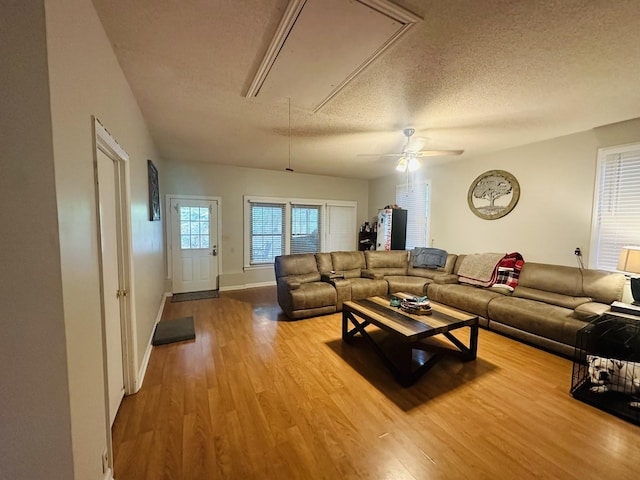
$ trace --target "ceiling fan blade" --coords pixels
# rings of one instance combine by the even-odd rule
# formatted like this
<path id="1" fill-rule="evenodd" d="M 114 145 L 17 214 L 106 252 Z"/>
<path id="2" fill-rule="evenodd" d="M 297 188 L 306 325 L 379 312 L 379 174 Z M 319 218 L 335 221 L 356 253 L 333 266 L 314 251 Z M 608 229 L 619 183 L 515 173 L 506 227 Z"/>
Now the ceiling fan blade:
<path id="1" fill-rule="evenodd" d="M 461 155 L 465 150 L 424 150 L 415 153 L 415 157 L 423 157 L 444 156 L 454 156 Z"/>

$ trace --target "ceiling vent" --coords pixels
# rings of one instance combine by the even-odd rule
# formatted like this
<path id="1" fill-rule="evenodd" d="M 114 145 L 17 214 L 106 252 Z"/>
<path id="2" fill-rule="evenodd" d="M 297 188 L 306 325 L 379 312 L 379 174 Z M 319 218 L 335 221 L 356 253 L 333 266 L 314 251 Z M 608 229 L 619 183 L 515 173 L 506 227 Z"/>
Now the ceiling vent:
<path id="1" fill-rule="evenodd" d="M 279 25 L 275 35 L 246 95 L 248 97 L 262 97 L 289 98 L 295 105 L 315 112 L 320 109 L 366 67 L 392 45 L 421 18 L 387 0 L 291 0 Z"/>

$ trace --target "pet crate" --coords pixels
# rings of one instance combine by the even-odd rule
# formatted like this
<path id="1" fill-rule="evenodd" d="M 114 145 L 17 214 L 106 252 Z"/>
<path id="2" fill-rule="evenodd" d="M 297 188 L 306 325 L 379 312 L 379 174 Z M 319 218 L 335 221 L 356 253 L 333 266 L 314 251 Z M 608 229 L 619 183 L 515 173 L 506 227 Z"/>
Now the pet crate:
<path id="1" fill-rule="evenodd" d="M 578 331 L 574 356 L 571 395 L 575 398 L 640 426 L 640 387 L 632 379 L 640 377 L 640 318 L 625 317 L 612 314 L 603 314 Z M 600 360 L 592 358 L 597 356 Z"/>

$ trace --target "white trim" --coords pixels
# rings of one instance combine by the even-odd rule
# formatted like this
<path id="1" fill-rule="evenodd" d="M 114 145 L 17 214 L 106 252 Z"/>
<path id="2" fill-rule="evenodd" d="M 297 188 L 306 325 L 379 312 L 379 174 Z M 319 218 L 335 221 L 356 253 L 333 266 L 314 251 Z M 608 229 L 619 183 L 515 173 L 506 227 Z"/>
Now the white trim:
<path id="1" fill-rule="evenodd" d="M 391 46 L 397 43 L 400 38 L 422 18 L 388 0 L 357 0 L 361 3 L 389 17 L 402 25 L 394 34 L 366 59 L 325 97 L 320 103 L 313 108 L 313 113 L 317 112 L 334 97 L 350 82 Z M 245 96 L 249 98 L 257 96 L 279 55 L 307 0 L 290 0 L 275 33 Z"/>
<path id="2" fill-rule="evenodd" d="M 217 232 L 216 244 L 218 247 L 217 251 L 218 271 L 218 288 L 219 286 L 219 279 L 222 273 L 222 244 L 221 240 L 222 222 L 222 197 L 216 196 L 190 195 L 188 194 L 165 194 L 165 211 L 166 215 L 165 226 L 165 233 L 167 241 L 166 258 L 166 265 L 168 278 L 172 285 L 173 283 L 172 260 L 172 254 L 171 209 L 170 205 L 172 200 L 199 200 L 212 202 L 216 202 Z"/>
<path id="3" fill-rule="evenodd" d="M 108 468 L 104 475 L 103 480 L 114 480 L 113 473 L 111 468 Z"/>
<path id="4" fill-rule="evenodd" d="M 150 357 L 153 347 L 152 342 L 155 331 L 156 326 L 162 318 L 162 314 L 164 310 L 167 298 L 173 295 L 169 292 L 165 292 L 162 297 L 157 315 L 154 323 L 154 327 L 152 328 L 140 369 L 139 369 L 137 378 L 136 387 L 136 393 L 142 387 L 146 373 Z"/>
<path id="5" fill-rule="evenodd" d="M 97 249 L 101 252 L 101 232 L 99 205 L 98 166 L 98 149 L 116 163 L 116 181 L 118 185 L 119 205 L 117 209 L 118 221 L 121 231 L 119 254 L 123 256 L 117 260 L 122 261 L 122 271 L 119 279 L 120 285 L 127 293 L 122 302 L 121 311 L 121 331 L 123 363 L 123 377 L 125 394 L 135 393 L 136 369 L 138 357 L 135 309 L 135 300 L 133 284 L 134 275 L 133 258 L 133 247 L 131 235 L 131 226 L 130 169 L 129 156 L 97 118 L 93 115 L 93 139 L 94 143 L 93 160 L 96 183 L 95 187 L 97 215 Z M 113 449 L 111 432 L 109 391 L 107 365 L 107 347 L 104 332 L 105 325 L 104 308 L 102 301 L 104 297 L 103 287 L 101 282 L 101 310 L 104 380 L 106 446 L 108 463 L 105 475 L 112 478 L 113 460 Z M 99 260 L 100 275 L 102 279 L 102 256 Z"/>
<path id="6" fill-rule="evenodd" d="M 291 244 L 291 205 L 298 205 L 321 206 L 321 223 L 320 227 L 322 234 L 320 240 L 320 251 L 325 251 L 330 227 L 328 223 L 327 207 L 332 206 L 353 208 L 355 213 L 355 218 L 357 218 L 357 201 L 301 198 L 279 197 L 243 195 L 243 223 L 244 227 L 243 240 L 243 271 L 248 271 L 269 268 L 273 268 L 273 263 L 252 265 L 250 262 L 250 241 L 249 237 L 251 233 L 250 216 L 250 209 L 249 205 L 252 203 L 266 203 L 284 206 L 285 212 L 285 216 L 284 220 L 285 226 L 285 244 L 284 249 L 285 253 L 290 253 Z M 354 236 L 358 226 L 354 225 Z"/>
<path id="7" fill-rule="evenodd" d="M 234 285 L 219 288 L 220 292 L 227 291 L 231 291 L 242 290 L 252 288 L 264 287 L 269 286 L 275 286 L 277 282 L 273 281 L 268 281 L 264 282 L 246 284 Z"/>

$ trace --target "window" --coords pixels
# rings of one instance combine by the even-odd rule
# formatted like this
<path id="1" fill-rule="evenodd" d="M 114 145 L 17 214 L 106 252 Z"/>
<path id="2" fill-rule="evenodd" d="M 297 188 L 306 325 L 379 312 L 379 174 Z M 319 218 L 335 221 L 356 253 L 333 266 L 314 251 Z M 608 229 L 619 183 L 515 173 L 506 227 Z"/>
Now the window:
<path id="1" fill-rule="evenodd" d="M 410 250 L 416 247 L 423 247 L 428 246 L 428 242 L 429 234 L 428 230 L 429 204 L 429 189 L 430 185 L 427 181 L 412 185 L 404 184 L 396 186 L 396 203 L 401 207 L 407 211 L 406 249 Z"/>
<path id="2" fill-rule="evenodd" d="M 320 251 L 321 207 L 317 206 L 291 205 L 291 246 L 290 253 L 314 253 Z"/>
<path id="3" fill-rule="evenodd" d="M 250 238 L 250 262 L 252 265 L 257 264 L 268 264 L 273 263 L 275 256 L 280 255 L 284 253 L 285 240 L 285 204 L 256 203 L 250 203 L 250 227 L 251 231 Z"/>
<path id="4" fill-rule="evenodd" d="M 182 250 L 193 249 L 207 249 L 210 247 L 209 242 L 209 233 L 210 211 L 208 207 L 187 207 L 179 206 L 180 222 L 180 247 Z"/>
<path id="5" fill-rule="evenodd" d="M 598 150 L 598 163 L 595 188 L 591 242 L 591 260 L 592 268 L 612 271 L 616 269 L 621 247 L 628 245 L 640 245 L 640 144 L 607 148 Z"/>
<path id="6" fill-rule="evenodd" d="M 328 246 L 334 247 L 339 244 L 341 250 L 354 250 L 356 245 L 356 202 L 325 200 L 308 200 L 245 196 L 245 268 L 258 268 L 272 265 L 276 256 L 291 253 L 313 253 L 325 251 Z"/>

